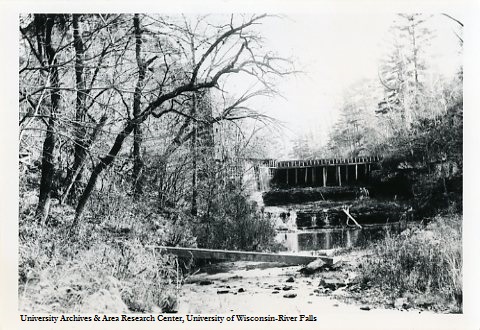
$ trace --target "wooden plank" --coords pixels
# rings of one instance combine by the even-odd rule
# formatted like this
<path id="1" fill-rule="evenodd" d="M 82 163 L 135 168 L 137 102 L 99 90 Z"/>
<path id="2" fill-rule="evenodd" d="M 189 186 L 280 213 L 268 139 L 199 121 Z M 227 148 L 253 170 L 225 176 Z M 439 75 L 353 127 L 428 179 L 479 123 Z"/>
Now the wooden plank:
<path id="1" fill-rule="evenodd" d="M 338 178 L 338 184 L 341 188 L 342 185 L 341 176 L 341 166 L 337 166 Z"/>
<path id="2" fill-rule="evenodd" d="M 349 178 L 348 173 L 349 169 L 348 168 L 348 163 L 346 166 L 345 164 L 346 174 L 345 184 L 348 184 L 348 180 Z"/>
<path id="3" fill-rule="evenodd" d="M 282 254 L 258 252 L 235 251 L 229 250 L 222 250 L 193 248 L 173 247 L 157 246 L 147 246 L 163 253 L 170 253 L 178 256 L 199 259 L 209 259 L 235 261 L 251 261 L 274 262 L 296 265 L 307 264 L 317 259 L 320 259 L 330 265 L 334 264 L 337 260 L 336 258 L 324 256 L 313 256 L 290 254 Z"/>
<path id="4" fill-rule="evenodd" d="M 327 166 L 323 167 L 323 186 L 326 187 L 327 181 L 327 167 L 325 167 Z"/>

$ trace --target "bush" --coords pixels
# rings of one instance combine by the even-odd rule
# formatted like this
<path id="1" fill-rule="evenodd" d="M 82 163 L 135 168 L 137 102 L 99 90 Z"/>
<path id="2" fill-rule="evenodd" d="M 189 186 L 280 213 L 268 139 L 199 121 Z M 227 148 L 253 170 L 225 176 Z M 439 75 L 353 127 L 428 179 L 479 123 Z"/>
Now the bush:
<path id="1" fill-rule="evenodd" d="M 141 215 L 130 218 L 125 215 L 135 214 L 135 206 L 130 205 L 130 210 L 126 207 L 105 221 L 90 218 L 90 221 L 82 221 L 75 235 L 71 236 L 69 229 L 75 211 L 67 206 L 53 205 L 48 226 L 39 225 L 35 220 L 32 213 L 26 212 L 21 213 L 19 228 L 19 310 L 31 312 L 111 312 L 115 313 L 132 311 L 139 312 L 148 312 L 156 310 L 173 311 L 176 307 L 176 298 L 182 278 L 175 258 L 157 253 L 146 246 L 165 238 L 167 222 L 163 222 L 158 228 L 153 228 L 152 219 L 141 221 Z"/>
<path id="2" fill-rule="evenodd" d="M 210 216 L 205 218 L 204 222 L 198 225 L 197 234 L 197 243 L 202 247 L 250 251 L 262 251 L 274 249 L 276 245 L 274 241 L 276 234 L 274 223 L 269 219 L 264 218 L 257 208 L 255 203 L 247 200 L 246 196 L 238 189 L 231 189 L 223 194 L 214 203 Z"/>
<path id="3" fill-rule="evenodd" d="M 449 302 L 453 302 L 461 309 L 462 293 L 462 255 L 461 232 L 461 220 L 459 216 L 442 217 L 438 216 L 423 229 L 418 228 L 408 229 L 397 236 L 386 235 L 387 237 L 373 246 L 373 254 L 363 261 L 362 272 L 364 282 L 369 282 L 380 287 L 387 293 L 393 296 L 398 297 L 406 293 L 419 294 L 430 294 L 438 296 Z"/>

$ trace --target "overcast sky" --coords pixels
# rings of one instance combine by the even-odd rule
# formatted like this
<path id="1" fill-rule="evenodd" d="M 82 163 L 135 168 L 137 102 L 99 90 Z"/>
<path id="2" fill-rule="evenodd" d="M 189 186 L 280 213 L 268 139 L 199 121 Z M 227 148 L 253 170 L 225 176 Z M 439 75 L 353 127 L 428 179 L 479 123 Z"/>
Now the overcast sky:
<path id="1" fill-rule="evenodd" d="M 267 46 L 284 56 L 294 58 L 297 68 L 305 72 L 289 79 L 282 79 L 278 86 L 285 99 L 279 97 L 259 102 L 258 106 L 272 116 L 282 121 L 285 126 L 286 140 L 299 134 L 312 131 L 319 139 L 318 143 L 322 144 L 326 142 L 328 131 L 335 122 L 340 104 L 343 90 L 353 83 L 362 78 L 376 79 L 379 59 L 385 50 L 385 43 L 389 37 L 388 28 L 393 24 L 394 14 L 375 13 L 371 14 L 338 13 L 334 15 L 330 14 L 290 15 L 283 19 L 270 19 L 263 24 L 261 30 L 267 41 Z M 435 69 L 444 74 L 451 75 L 456 71 L 461 60 L 458 41 L 453 32 L 456 23 L 438 13 L 431 18 L 430 25 L 436 31 L 436 37 L 433 41 L 430 56 Z M 460 19 L 459 14 L 455 13 L 455 17 Z"/>

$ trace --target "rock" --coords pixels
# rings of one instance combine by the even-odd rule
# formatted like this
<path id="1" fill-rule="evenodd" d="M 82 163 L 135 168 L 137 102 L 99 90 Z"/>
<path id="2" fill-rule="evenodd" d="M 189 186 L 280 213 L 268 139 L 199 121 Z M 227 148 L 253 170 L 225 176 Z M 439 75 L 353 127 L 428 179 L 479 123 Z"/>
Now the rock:
<path id="1" fill-rule="evenodd" d="M 207 280 L 203 280 L 199 282 L 199 285 L 209 285 L 213 284 L 213 281 Z"/>
<path id="2" fill-rule="evenodd" d="M 280 291 L 281 289 L 281 288 L 277 286 L 273 288 L 275 289 L 273 290 L 277 290 Z"/>
<path id="3" fill-rule="evenodd" d="M 339 261 L 332 265 L 331 265 L 330 269 L 334 271 L 339 270 L 348 264 L 345 263 L 347 262 L 341 261 Z"/>
<path id="4" fill-rule="evenodd" d="M 417 297 L 414 301 L 414 304 L 419 307 L 423 308 L 427 308 L 435 304 L 435 301 L 433 297 L 429 296 L 419 296 L 421 297 Z"/>
<path id="5" fill-rule="evenodd" d="M 294 282 L 294 278 L 293 277 L 289 277 L 286 281 L 286 282 L 290 283 Z"/>
<path id="6" fill-rule="evenodd" d="M 298 295 L 294 293 L 288 293 L 290 294 L 286 294 L 282 297 L 287 298 L 294 298 Z"/>
<path id="7" fill-rule="evenodd" d="M 321 259 L 317 259 L 311 262 L 303 268 L 302 267 L 299 271 L 303 274 L 309 275 L 319 271 L 322 270 L 322 267 L 325 267 L 326 263 Z"/>
<path id="8" fill-rule="evenodd" d="M 358 284 L 348 284 L 348 291 L 355 293 L 360 292 L 360 285 Z"/>
<path id="9" fill-rule="evenodd" d="M 345 281 L 341 279 L 337 278 L 322 278 L 320 281 L 319 286 L 330 289 L 331 290 L 335 290 L 339 288 L 339 287 L 343 287 L 346 286 Z"/>
<path id="10" fill-rule="evenodd" d="M 361 278 L 360 277 L 357 273 L 353 272 L 349 272 L 348 275 L 346 282 L 348 285 L 352 285 L 359 284 L 361 282 Z"/>
<path id="11" fill-rule="evenodd" d="M 278 294 L 280 292 L 278 291 L 273 291 L 272 294 Z"/>
<path id="12" fill-rule="evenodd" d="M 394 303 L 394 307 L 398 309 L 408 309 L 412 306 L 409 303 L 407 298 L 397 298 Z"/>
<path id="13" fill-rule="evenodd" d="M 332 292 L 332 295 L 338 297 L 342 296 L 346 296 L 349 294 L 345 291 L 345 287 L 341 287 L 336 290 Z"/>
<path id="14" fill-rule="evenodd" d="M 217 290 L 217 294 L 225 294 L 229 293 L 229 290 Z"/>
<path id="15" fill-rule="evenodd" d="M 245 289 L 244 288 L 240 288 L 239 287 L 238 292 L 241 293 L 245 292 Z"/>
<path id="16" fill-rule="evenodd" d="M 369 311 L 370 309 L 370 307 L 368 306 L 361 306 L 360 309 L 362 310 Z"/>
<path id="17" fill-rule="evenodd" d="M 287 291 L 291 290 L 292 288 L 292 286 L 284 286 L 282 289 L 282 290 Z"/>

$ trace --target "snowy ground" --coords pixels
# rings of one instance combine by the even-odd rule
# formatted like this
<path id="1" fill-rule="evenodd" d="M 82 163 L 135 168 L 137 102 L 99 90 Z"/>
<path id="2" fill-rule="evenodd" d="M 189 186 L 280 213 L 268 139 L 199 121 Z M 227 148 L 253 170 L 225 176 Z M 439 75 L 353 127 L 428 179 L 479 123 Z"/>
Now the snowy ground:
<path id="1" fill-rule="evenodd" d="M 318 316 L 325 314 L 380 313 L 384 315 L 406 313 L 400 310 L 376 308 L 367 305 L 347 304 L 341 301 L 342 290 L 341 289 L 328 296 L 318 291 L 319 275 L 307 277 L 299 273 L 300 266 L 280 267 L 272 267 L 268 264 L 255 262 L 231 262 L 223 264 L 221 270 L 210 269 L 210 273 L 199 273 L 189 278 L 183 287 L 180 298 L 178 312 L 182 314 L 195 313 L 210 314 L 245 313 L 249 314 L 276 315 L 280 313 L 295 314 L 307 314 L 311 312 Z"/>

